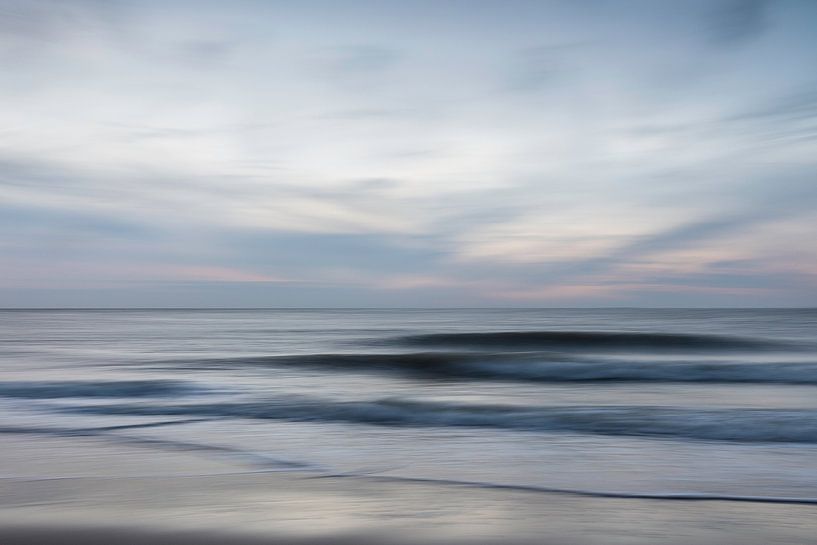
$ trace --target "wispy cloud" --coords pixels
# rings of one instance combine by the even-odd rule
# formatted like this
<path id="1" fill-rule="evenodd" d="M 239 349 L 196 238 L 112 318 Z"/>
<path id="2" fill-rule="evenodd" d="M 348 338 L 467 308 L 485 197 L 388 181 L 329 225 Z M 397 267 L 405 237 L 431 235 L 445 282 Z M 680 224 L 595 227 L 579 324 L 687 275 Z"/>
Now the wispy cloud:
<path id="1" fill-rule="evenodd" d="M 84 296 L 84 306 L 150 300 L 209 305 L 414 305 L 679 304 L 691 298 L 701 304 L 816 304 L 814 244 L 817 162 L 817 89 L 812 68 L 817 49 L 811 22 L 817 19 L 817 4 L 795 1 L 594 2 L 592 11 L 571 2 L 356 2 L 209 2 L 0 0 L 0 58 L 4 65 L 0 107 L 0 305 L 71 304 Z"/>

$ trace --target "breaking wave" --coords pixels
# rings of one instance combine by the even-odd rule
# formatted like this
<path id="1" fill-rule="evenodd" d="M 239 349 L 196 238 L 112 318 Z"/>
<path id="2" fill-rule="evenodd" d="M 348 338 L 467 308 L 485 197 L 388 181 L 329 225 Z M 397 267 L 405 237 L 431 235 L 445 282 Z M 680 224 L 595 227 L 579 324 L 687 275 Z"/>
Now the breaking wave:
<path id="1" fill-rule="evenodd" d="M 498 347 L 514 349 L 523 348 L 591 350 L 647 351 L 685 351 L 706 350 L 729 351 L 792 348 L 785 343 L 768 340 L 760 340 L 725 336 L 685 334 L 592 331 L 501 331 L 495 332 L 440 333 L 404 336 L 393 340 L 401 344 L 424 346 L 455 346 L 473 348 Z"/>
<path id="2" fill-rule="evenodd" d="M 127 404 L 81 407 L 65 407 L 65 411 L 112 415 L 143 415 L 223 417 L 318 422 L 337 422 L 391 426 L 446 427 L 481 427 L 523 431 L 588 433 L 592 434 L 678 438 L 723 441 L 817 443 L 817 409 L 689 409 L 666 407 L 620 406 L 523 407 L 496 405 L 471 405 L 386 399 L 373 401 L 345 402 L 299 397 L 287 397 L 258 401 L 205 404 L 177 404 L 171 405 Z"/>
<path id="3" fill-rule="evenodd" d="M 610 359 L 590 359 L 555 353 L 478 353 L 421 352 L 390 354 L 318 354 L 195 360 L 188 363 L 197 365 L 229 367 L 238 366 L 268 366 L 317 367 L 334 371 L 368 371 L 404 374 L 427 377 L 548 382 L 583 382 L 606 381 L 656 382 L 817 384 L 817 363 L 742 363 L 711 361 L 630 361 Z"/>

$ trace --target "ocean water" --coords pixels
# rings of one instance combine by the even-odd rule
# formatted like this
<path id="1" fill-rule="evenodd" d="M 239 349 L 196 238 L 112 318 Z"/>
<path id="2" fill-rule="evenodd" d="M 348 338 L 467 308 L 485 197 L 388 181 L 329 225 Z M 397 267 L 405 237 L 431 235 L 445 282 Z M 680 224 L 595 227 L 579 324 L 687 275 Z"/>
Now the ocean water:
<path id="1" fill-rule="evenodd" d="M 395 481 L 462 482 L 484 486 L 567 491 L 583 494 L 667 498 L 719 497 L 757 501 L 817 501 L 817 310 L 752 310 L 626 309 L 604 310 L 9 310 L 0 312 L 0 433 L 42 437 L 89 436 L 151 449 L 181 449 L 201 456 L 232 460 L 246 471 L 292 471 L 312 475 L 374 476 Z M 26 477 L 71 476 L 57 463 L 32 464 Z"/>

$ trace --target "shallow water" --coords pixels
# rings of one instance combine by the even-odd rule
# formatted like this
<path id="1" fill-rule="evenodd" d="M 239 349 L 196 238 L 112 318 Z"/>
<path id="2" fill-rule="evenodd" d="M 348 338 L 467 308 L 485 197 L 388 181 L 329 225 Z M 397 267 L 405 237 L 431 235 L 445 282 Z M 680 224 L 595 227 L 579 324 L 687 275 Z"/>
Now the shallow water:
<path id="1" fill-rule="evenodd" d="M 0 431 L 37 436 L 83 434 L 160 449 L 184 447 L 207 456 L 229 456 L 253 470 L 264 469 L 454 481 L 668 497 L 679 494 L 817 500 L 817 310 L 661 310 L 625 309 L 617 310 L 210 310 L 0 311 Z M 60 464 L 34 465 L 43 476 L 61 475 Z"/>

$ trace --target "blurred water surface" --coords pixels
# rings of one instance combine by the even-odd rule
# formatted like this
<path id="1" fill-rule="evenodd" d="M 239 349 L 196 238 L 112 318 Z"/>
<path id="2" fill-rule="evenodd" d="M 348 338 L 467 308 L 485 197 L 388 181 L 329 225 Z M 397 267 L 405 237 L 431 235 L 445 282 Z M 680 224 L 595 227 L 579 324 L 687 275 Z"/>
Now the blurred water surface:
<path id="1" fill-rule="evenodd" d="M 40 437 L 88 434 L 154 449 L 184 448 L 205 457 L 230 457 L 250 470 L 280 470 L 469 482 L 631 494 L 702 494 L 817 499 L 817 310 L 692 310 L 686 309 L 540 310 L 309 310 L 0 310 L 0 431 Z M 70 468 L 32 462 L 26 476 L 65 476 Z"/>

